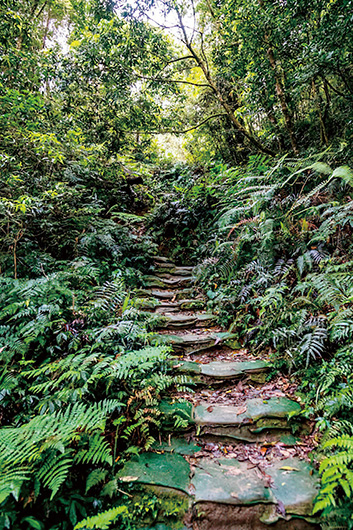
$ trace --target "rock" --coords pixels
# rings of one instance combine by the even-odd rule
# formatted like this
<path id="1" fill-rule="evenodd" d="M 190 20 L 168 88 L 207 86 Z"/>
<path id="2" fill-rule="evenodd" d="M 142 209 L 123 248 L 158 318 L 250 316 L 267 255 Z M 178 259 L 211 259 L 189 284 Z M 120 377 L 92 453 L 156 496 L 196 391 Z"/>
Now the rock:
<path id="1" fill-rule="evenodd" d="M 147 288 L 152 287 L 167 288 L 178 287 L 185 287 L 191 285 L 193 281 L 193 278 L 189 276 L 174 276 L 168 279 L 161 278 L 157 276 L 145 276 L 143 280 L 145 285 Z"/>
<path id="2" fill-rule="evenodd" d="M 117 476 L 122 482 L 136 483 L 160 486 L 173 489 L 179 490 L 185 493 L 189 494 L 190 472 L 190 466 L 181 455 L 172 453 L 156 454 L 158 453 L 147 452 L 133 458 L 125 464 L 122 470 L 118 472 Z"/>
<path id="3" fill-rule="evenodd" d="M 212 425 L 216 426 L 223 425 L 233 425 L 237 426 L 251 423 L 252 426 L 258 420 L 265 418 L 275 418 L 279 419 L 286 418 L 289 413 L 298 412 L 302 409 L 298 403 L 285 397 L 279 397 L 266 400 L 259 398 L 247 400 L 244 406 L 237 407 L 226 405 L 215 405 L 210 407 L 209 405 L 200 405 L 195 408 L 193 416 L 197 425 Z"/>
<path id="4" fill-rule="evenodd" d="M 281 505 L 279 512 L 273 511 L 272 523 L 284 516 L 289 517 L 293 516 L 310 517 L 312 513 L 313 502 L 318 492 L 319 483 L 317 475 L 310 464 L 298 458 L 293 458 L 280 461 L 266 468 L 265 473 L 261 474 L 255 467 L 249 468 L 247 462 L 240 462 L 235 459 L 222 458 L 217 460 L 199 459 L 192 480 L 192 489 L 195 503 L 210 502 L 243 506 L 257 504 L 266 504 Z M 274 480 L 268 480 L 269 476 Z"/>
<path id="5" fill-rule="evenodd" d="M 169 315 L 164 313 L 164 322 L 159 325 L 160 328 L 173 329 L 180 328 L 185 329 L 189 327 L 196 327 L 209 326 L 218 318 L 212 314 L 207 313 L 191 314 L 191 315 L 179 313 L 175 315 Z"/>
<path id="6" fill-rule="evenodd" d="M 300 411 L 300 405 L 297 403 L 287 398 L 272 398 L 266 401 L 259 399 L 250 399 L 242 406 L 237 407 L 226 405 L 199 405 L 193 409 L 193 418 L 195 422 L 199 427 L 199 432 L 200 436 L 208 436 L 226 439 L 234 439 L 251 442 L 268 441 L 277 440 L 290 429 L 287 419 L 287 415 L 291 413 Z M 271 435 L 274 430 L 275 434 Z"/>
<path id="7" fill-rule="evenodd" d="M 173 437 L 169 442 L 155 442 L 152 447 L 153 450 L 157 451 L 174 453 L 182 455 L 193 455 L 200 451 L 201 451 L 201 447 L 191 442 L 187 442 L 186 438 L 177 438 Z"/>
<path id="8" fill-rule="evenodd" d="M 202 334 L 192 333 L 180 335 L 163 335 L 155 336 L 154 339 L 158 343 L 170 344 L 176 352 L 180 351 L 184 353 L 194 354 L 217 345 L 225 344 L 227 345 L 236 339 L 236 335 L 228 332 Z"/>

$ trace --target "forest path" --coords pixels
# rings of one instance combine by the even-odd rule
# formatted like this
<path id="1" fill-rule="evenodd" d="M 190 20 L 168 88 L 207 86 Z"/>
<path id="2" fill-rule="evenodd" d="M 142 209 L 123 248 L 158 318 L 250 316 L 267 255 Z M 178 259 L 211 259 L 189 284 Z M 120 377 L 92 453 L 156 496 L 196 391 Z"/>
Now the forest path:
<path id="1" fill-rule="evenodd" d="M 119 473 L 120 480 L 142 484 L 156 492 L 175 507 L 170 519 L 164 519 L 149 529 L 162 530 L 181 528 L 199 530 L 258 530 L 268 528 L 295 530 L 321 528 L 316 520 L 311 517 L 312 505 L 318 489 L 318 476 L 310 464 L 311 426 L 294 415 L 302 409 L 295 395 L 295 385 L 282 375 L 275 375 L 268 382 L 271 366 L 269 359 L 256 357 L 238 344 L 236 335 L 226 332 L 215 325 L 216 316 L 205 312 L 205 298 L 193 288 L 192 267 L 178 267 L 165 257 L 155 257 L 155 274 L 145 278 L 146 288 L 139 293 L 145 297 L 144 308 L 164 316 L 157 342 L 171 345 L 174 353 L 173 367 L 176 374 L 184 374 L 192 390 L 174 393 L 163 401 L 161 406 L 165 419 L 159 442 L 149 451 L 131 459 Z"/>

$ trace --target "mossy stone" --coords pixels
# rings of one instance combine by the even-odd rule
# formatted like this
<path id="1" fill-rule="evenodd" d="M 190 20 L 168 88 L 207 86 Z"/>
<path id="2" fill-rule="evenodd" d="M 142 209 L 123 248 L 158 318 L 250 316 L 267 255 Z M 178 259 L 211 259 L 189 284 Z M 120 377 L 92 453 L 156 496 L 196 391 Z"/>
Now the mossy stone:
<path id="1" fill-rule="evenodd" d="M 190 466 L 181 455 L 174 453 L 166 453 L 162 454 L 147 452 L 133 458 L 125 464 L 122 470 L 116 475 L 121 481 L 126 482 L 153 485 L 179 490 L 185 493 L 189 494 L 189 484 Z"/>

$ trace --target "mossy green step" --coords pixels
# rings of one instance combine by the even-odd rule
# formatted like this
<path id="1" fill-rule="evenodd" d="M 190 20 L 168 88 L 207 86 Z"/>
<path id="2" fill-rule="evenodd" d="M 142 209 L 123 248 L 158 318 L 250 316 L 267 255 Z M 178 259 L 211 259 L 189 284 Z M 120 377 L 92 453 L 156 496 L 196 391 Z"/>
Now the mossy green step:
<path id="1" fill-rule="evenodd" d="M 232 439 L 249 442 L 261 442 L 277 440 L 281 442 L 283 437 L 287 436 L 290 429 L 290 425 L 287 417 L 294 412 L 298 413 L 301 409 L 300 405 L 294 401 L 284 397 L 265 400 L 259 398 L 247 400 L 243 406 L 236 407 L 225 405 L 200 405 L 194 408 L 192 417 L 197 427 L 197 432 L 199 436 L 214 437 L 221 439 Z"/>
<path id="2" fill-rule="evenodd" d="M 205 301 L 200 299 L 201 300 L 196 300 L 190 299 L 192 300 L 177 300 L 173 302 L 171 301 L 159 301 L 158 308 L 157 306 L 156 312 L 163 314 L 182 311 L 191 310 L 203 309 L 205 306 Z"/>
<path id="3" fill-rule="evenodd" d="M 160 299 L 168 299 L 172 300 L 173 299 L 177 300 L 185 298 L 189 298 L 193 293 L 193 289 L 178 289 L 174 290 L 166 289 L 138 289 L 135 291 L 137 296 L 144 297 Z"/>
<path id="4" fill-rule="evenodd" d="M 291 427 L 287 418 L 289 414 L 300 411 L 301 407 L 298 403 L 285 397 L 264 400 L 259 398 L 247 400 L 244 405 L 239 407 L 224 405 L 205 404 L 194 407 L 189 401 L 174 402 L 166 400 L 162 401 L 160 407 L 162 414 L 162 429 L 166 432 L 186 431 L 196 427 L 196 435 L 202 437 L 214 437 L 218 439 L 231 439 L 249 442 L 281 441 L 287 445 L 295 445 L 297 439 L 289 436 Z"/>
<path id="5" fill-rule="evenodd" d="M 167 452 L 179 454 L 184 456 L 188 455 L 189 456 L 196 454 L 203 449 L 201 447 L 192 442 L 188 442 L 185 438 L 177 438 L 173 437 L 167 442 L 157 442 L 157 441 L 153 444 L 152 449 L 157 452 L 163 452 L 161 453 Z"/>
<path id="6" fill-rule="evenodd" d="M 292 413 L 298 413 L 301 409 L 300 404 L 285 397 L 277 397 L 266 400 L 258 398 L 247 400 L 244 405 L 238 407 L 226 405 L 199 405 L 194 410 L 193 417 L 197 425 L 212 425 L 216 426 L 225 425 L 237 425 L 250 424 L 254 425 L 259 420 L 266 418 L 272 418 L 281 419 L 285 418 Z"/>
<path id="7" fill-rule="evenodd" d="M 217 460 L 199 459 L 191 482 L 194 493 L 195 503 L 210 502 L 242 506 L 260 503 L 280 505 L 287 516 L 312 516 L 313 502 L 318 492 L 319 483 L 318 478 L 311 465 L 298 458 L 292 458 L 275 462 L 265 470 L 266 475 L 272 477 L 273 483 L 266 480 L 265 475 L 261 475 L 255 467 L 249 469 L 248 462 L 240 462 L 235 459 L 222 458 Z"/>
<path id="8" fill-rule="evenodd" d="M 170 267 L 166 267 L 160 266 L 154 271 L 154 275 L 160 277 L 160 278 L 173 279 L 173 277 L 178 276 L 191 277 L 193 272 L 193 267 L 176 267 L 178 266 Z"/>
<path id="9" fill-rule="evenodd" d="M 159 328 L 172 329 L 185 329 L 190 327 L 194 327 L 196 328 L 200 327 L 209 326 L 217 320 L 216 316 L 210 313 L 199 313 L 190 315 L 186 314 L 179 313 L 177 314 L 164 315 L 163 320 L 158 326 Z"/>
<path id="10" fill-rule="evenodd" d="M 205 334 L 189 333 L 181 335 L 155 335 L 152 340 L 161 344 L 170 344 L 176 352 L 180 352 L 192 354 L 211 348 L 218 345 L 224 344 L 230 347 L 239 347 L 237 340 L 237 335 L 228 332 L 214 333 L 213 332 Z"/>
<path id="11" fill-rule="evenodd" d="M 274 462 L 261 473 L 256 466 L 249 466 L 249 462 L 230 458 L 222 458 L 212 459 L 204 458 L 198 459 L 191 478 L 190 464 L 180 455 L 175 453 L 156 453 L 148 452 L 132 458 L 117 474 L 118 479 L 123 482 L 142 484 L 180 492 L 189 496 L 192 504 L 197 505 L 208 503 L 236 506 L 269 505 L 268 516 L 268 523 L 274 523 L 280 518 L 289 519 L 293 517 L 310 518 L 312 513 L 313 503 L 318 491 L 319 483 L 317 475 L 310 464 L 298 458 L 291 458 Z M 280 504 L 280 510 L 270 509 L 272 504 L 274 509 Z"/>
<path id="12" fill-rule="evenodd" d="M 174 453 L 164 453 L 162 454 L 147 452 L 133 458 L 127 462 L 121 471 L 117 475 L 120 480 L 124 482 L 154 485 L 179 490 L 189 495 L 190 475 L 190 467 L 186 460 L 181 455 Z"/>
<path id="13" fill-rule="evenodd" d="M 170 260 L 168 257 L 162 256 L 156 255 L 158 256 L 153 256 L 153 260 L 158 263 L 166 264 L 166 263 L 174 266 L 176 265 L 172 262 Z"/>
<path id="14" fill-rule="evenodd" d="M 186 287 L 192 284 L 193 278 L 190 276 L 174 276 L 169 279 L 162 278 L 157 276 L 145 276 L 143 280 L 146 287 L 151 288 L 155 287 L 162 288 L 170 289 L 176 287 Z"/>
<path id="15" fill-rule="evenodd" d="M 225 380 L 238 378 L 244 375 L 268 371 L 271 365 L 267 362 L 262 360 L 251 360 L 247 361 L 234 362 L 228 361 L 216 361 L 204 364 L 193 362 L 181 362 L 176 364 L 177 370 L 183 373 L 194 375 L 201 375 L 218 380 Z"/>

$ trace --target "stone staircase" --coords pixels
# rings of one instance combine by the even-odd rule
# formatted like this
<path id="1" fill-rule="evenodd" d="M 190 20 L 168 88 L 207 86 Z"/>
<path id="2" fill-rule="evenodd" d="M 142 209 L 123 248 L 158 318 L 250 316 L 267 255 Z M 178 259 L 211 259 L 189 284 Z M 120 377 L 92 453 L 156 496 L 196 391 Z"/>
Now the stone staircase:
<path id="1" fill-rule="evenodd" d="M 119 473 L 119 481 L 139 484 L 162 497 L 168 505 L 172 504 L 174 508 L 170 517 L 157 516 L 158 521 L 147 527 L 151 530 L 192 529 L 197 530 L 257 530 L 269 528 L 295 530 L 320 528 L 319 522 L 311 516 L 313 501 L 318 491 L 318 478 L 306 450 L 306 437 L 309 433 L 309 426 L 298 419 L 297 413 L 302 409 L 299 402 L 286 389 L 289 384 L 276 389 L 266 381 L 272 366 L 267 359 L 254 358 L 247 350 L 241 349 L 235 334 L 225 332 L 216 326 L 216 316 L 205 312 L 205 299 L 193 289 L 192 268 L 177 266 L 164 257 L 155 257 L 155 275 L 145 277 L 145 288 L 137 292 L 142 299 L 141 308 L 161 315 L 160 332 L 154 337 L 157 343 L 171 345 L 174 353 L 173 368 L 176 374 L 184 374 L 190 382 L 192 391 L 178 392 L 163 401 L 161 407 L 164 419 L 160 440 L 150 451 L 132 458 Z"/>

